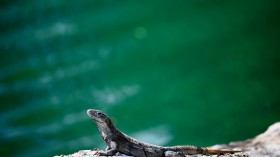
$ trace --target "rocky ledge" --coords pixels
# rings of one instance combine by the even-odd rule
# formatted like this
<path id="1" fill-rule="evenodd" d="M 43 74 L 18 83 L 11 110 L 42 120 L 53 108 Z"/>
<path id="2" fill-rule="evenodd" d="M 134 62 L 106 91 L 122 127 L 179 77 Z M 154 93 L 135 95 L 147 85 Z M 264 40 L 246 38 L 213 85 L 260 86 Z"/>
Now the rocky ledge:
<path id="1" fill-rule="evenodd" d="M 230 154 L 218 155 L 186 155 L 186 157 L 210 157 L 208 156 L 217 157 L 248 157 L 246 156 L 255 157 L 280 157 L 280 122 L 277 122 L 269 127 L 266 132 L 263 133 L 259 135 L 254 138 L 243 141 L 237 142 L 232 142 L 228 144 L 216 145 L 215 145 L 210 148 L 221 149 L 238 149 L 245 150 L 241 153 Z M 99 155 L 96 155 L 98 151 L 96 150 L 81 150 L 81 151 L 68 155 L 64 155 L 54 156 L 57 157 L 96 157 Z M 128 157 L 127 155 L 121 154 L 117 154 L 116 156 Z"/>

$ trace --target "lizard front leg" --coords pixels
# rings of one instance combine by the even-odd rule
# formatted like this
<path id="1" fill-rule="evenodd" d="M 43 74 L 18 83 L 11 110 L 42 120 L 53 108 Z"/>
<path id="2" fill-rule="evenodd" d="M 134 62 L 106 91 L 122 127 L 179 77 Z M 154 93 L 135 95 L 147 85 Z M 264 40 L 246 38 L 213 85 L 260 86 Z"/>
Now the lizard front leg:
<path id="1" fill-rule="evenodd" d="M 105 151 L 100 151 L 99 150 L 98 155 L 103 156 L 111 156 L 116 154 L 117 152 L 117 143 L 113 141 L 111 141 L 110 144 L 111 145 L 107 147 Z"/>

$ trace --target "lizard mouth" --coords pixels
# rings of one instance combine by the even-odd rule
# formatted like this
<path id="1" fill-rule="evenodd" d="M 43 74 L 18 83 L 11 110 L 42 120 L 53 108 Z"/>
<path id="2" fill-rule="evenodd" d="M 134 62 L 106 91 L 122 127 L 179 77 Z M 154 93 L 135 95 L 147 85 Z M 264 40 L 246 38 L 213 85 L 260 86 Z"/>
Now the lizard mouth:
<path id="1" fill-rule="evenodd" d="M 88 116 L 93 119 L 93 120 L 97 122 L 102 123 L 102 121 L 101 121 L 95 116 L 94 111 L 95 110 L 89 109 L 87 111 Z"/>

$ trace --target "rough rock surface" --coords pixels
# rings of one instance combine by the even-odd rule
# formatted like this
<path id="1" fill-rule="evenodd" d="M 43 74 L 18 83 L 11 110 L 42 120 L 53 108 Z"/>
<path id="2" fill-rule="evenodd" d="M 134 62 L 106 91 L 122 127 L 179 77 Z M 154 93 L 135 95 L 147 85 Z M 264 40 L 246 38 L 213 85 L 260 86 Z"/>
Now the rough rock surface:
<path id="1" fill-rule="evenodd" d="M 266 132 L 255 137 L 256 138 L 246 140 L 244 141 L 236 142 L 232 142 L 228 144 L 218 145 L 213 146 L 210 148 L 221 149 L 240 149 L 245 151 L 241 153 L 230 154 L 218 155 L 186 155 L 186 157 L 210 157 L 208 156 L 217 157 L 245 157 L 249 155 L 251 157 L 280 157 L 280 122 L 277 122 L 269 127 Z M 97 150 L 81 150 L 81 151 L 68 155 L 64 155 L 54 156 L 57 157 L 97 157 Z M 116 156 L 128 157 L 127 155 L 121 154 L 117 154 Z"/>
<path id="2" fill-rule="evenodd" d="M 217 145 L 212 147 L 217 148 L 240 148 L 253 157 L 280 157 L 280 122 L 277 122 L 269 127 L 265 132 L 255 137 L 256 138 L 245 140 L 247 141 L 234 142 L 224 145 Z"/>

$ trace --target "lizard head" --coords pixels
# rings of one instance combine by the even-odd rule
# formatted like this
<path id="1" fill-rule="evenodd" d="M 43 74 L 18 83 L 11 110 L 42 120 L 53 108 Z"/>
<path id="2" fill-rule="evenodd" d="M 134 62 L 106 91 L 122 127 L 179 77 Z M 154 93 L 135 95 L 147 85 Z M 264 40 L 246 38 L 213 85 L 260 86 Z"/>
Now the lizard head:
<path id="1" fill-rule="evenodd" d="M 88 116 L 94 120 L 95 121 L 101 123 L 107 123 L 108 120 L 110 120 L 108 116 L 106 114 L 99 110 L 89 109 L 87 111 Z"/>

